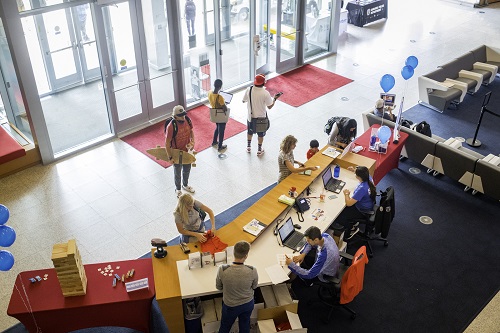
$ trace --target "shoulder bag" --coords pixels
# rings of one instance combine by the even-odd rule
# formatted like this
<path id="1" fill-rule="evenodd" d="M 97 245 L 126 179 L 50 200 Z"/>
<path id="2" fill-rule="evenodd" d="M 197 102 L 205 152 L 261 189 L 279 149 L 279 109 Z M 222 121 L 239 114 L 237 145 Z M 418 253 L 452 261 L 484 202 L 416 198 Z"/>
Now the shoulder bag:
<path id="1" fill-rule="evenodd" d="M 210 108 L 210 121 L 214 123 L 227 123 L 229 119 L 229 117 L 230 109 L 228 108 L 227 107 L 225 111 L 219 104 L 219 95 L 217 94 L 215 106 L 215 108 Z"/>
<path id="2" fill-rule="evenodd" d="M 253 118 L 253 111 L 252 100 L 251 95 L 252 97 L 252 88 L 254 87 L 250 87 L 249 95 L 250 103 L 250 107 L 252 111 L 252 119 L 251 117 L 252 123 L 252 130 L 254 133 L 258 133 L 265 132 L 269 129 L 270 125 L 270 122 L 266 111 L 266 116 L 264 117 Z"/>

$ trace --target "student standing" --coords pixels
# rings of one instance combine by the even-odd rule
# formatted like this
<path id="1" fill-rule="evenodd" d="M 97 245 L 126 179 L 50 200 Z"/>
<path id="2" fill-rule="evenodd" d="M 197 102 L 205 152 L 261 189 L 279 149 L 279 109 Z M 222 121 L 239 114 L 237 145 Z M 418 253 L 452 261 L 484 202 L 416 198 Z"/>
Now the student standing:
<path id="1" fill-rule="evenodd" d="M 250 249 L 250 244 L 245 241 L 240 241 L 234 245 L 234 260 L 232 265 L 227 264 L 219 267 L 216 279 L 216 288 L 223 291 L 222 318 L 219 333 L 229 333 L 234 322 L 238 317 L 239 329 L 240 333 L 250 333 L 250 316 L 253 310 L 254 304 L 254 291 L 257 287 L 258 281 L 258 276 L 257 271 L 254 267 L 244 264 Z"/>
<path id="2" fill-rule="evenodd" d="M 189 177 L 191 169 L 191 164 L 177 164 L 173 162 L 172 153 L 172 149 L 178 149 L 187 152 L 189 147 L 194 147 L 195 142 L 194 133 L 191 122 L 186 119 L 187 112 L 185 111 L 183 106 L 178 105 L 173 108 L 172 115 L 173 119 L 167 126 L 165 134 L 165 144 L 166 152 L 170 162 L 173 164 L 174 170 L 175 191 L 178 198 L 182 195 L 181 186 L 181 170 L 182 172 L 182 189 L 190 193 L 195 193 L 194 188 L 188 185 Z M 174 131 L 174 126 L 178 128 Z"/>
<path id="3" fill-rule="evenodd" d="M 258 139 L 258 147 L 257 156 L 263 155 L 265 151 L 262 147 L 263 141 L 266 131 L 256 133 L 256 119 L 259 118 L 267 118 L 267 110 L 272 108 L 274 106 L 275 102 L 280 95 L 276 94 L 273 98 L 264 86 L 266 82 L 264 74 L 255 75 L 254 85 L 246 89 L 242 102 L 247 103 L 248 114 L 247 121 L 247 152 L 251 153 L 251 142 L 254 134 L 257 133 Z"/>
<path id="4" fill-rule="evenodd" d="M 214 90 L 208 92 L 208 98 L 211 108 L 220 108 L 227 112 L 227 107 L 224 99 L 219 93 L 222 87 L 223 82 L 219 79 L 214 80 Z M 226 123 L 216 123 L 216 127 L 214 133 L 212 144 L 212 147 L 218 147 L 218 152 L 222 153 L 226 150 L 227 146 L 223 144 L 225 128 L 226 128 Z"/>

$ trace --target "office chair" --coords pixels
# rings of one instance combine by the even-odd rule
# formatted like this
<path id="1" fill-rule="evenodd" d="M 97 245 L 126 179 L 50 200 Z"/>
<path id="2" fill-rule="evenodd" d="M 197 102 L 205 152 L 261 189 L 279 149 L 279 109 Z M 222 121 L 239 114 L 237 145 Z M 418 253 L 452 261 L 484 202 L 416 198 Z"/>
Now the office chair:
<path id="1" fill-rule="evenodd" d="M 347 267 L 347 261 L 345 260 L 343 265 L 340 266 L 336 277 L 329 278 L 327 282 L 318 281 L 314 283 L 319 285 L 318 292 L 319 299 L 330 308 L 327 318 L 323 321 L 327 323 L 330 321 L 334 308 L 339 306 L 351 313 L 351 319 L 356 319 L 356 312 L 347 306 L 359 293 L 363 288 L 364 274 L 365 266 L 368 262 L 366 247 L 363 246 L 359 248 L 354 256 L 341 252 L 340 254 L 345 258 L 351 260 L 351 265 Z"/>
<path id="2" fill-rule="evenodd" d="M 390 185 L 385 191 L 381 191 L 379 195 L 380 197 L 379 205 L 374 205 L 374 209 L 372 212 L 366 213 L 362 219 L 354 219 L 353 223 L 365 224 L 364 232 L 355 234 L 352 240 L 360 240 L 365 243 L 368 249 L 368 256 L 373 258 L 373 249 L 370 241 L 378 241 L 383 242 L 385 247 L 389 245 L 387 238 L 392 221 L 394 217 L 395 213 L 394 188 Z"/>

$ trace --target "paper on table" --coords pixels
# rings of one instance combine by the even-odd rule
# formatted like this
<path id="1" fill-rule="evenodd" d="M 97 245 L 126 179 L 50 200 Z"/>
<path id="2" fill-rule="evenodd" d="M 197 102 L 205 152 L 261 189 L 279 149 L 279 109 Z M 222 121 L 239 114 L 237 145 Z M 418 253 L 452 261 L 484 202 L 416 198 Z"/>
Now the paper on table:
<path id="1" fill-rule="evenodd" d="M 284 270 L 279 264 L 275 264 L 275 265 L 268 267 L 265 268 L 265 269 L 269 276 L 273 284 L 277 284 L 288 280 L 289 278 L 285 271 Z"/>

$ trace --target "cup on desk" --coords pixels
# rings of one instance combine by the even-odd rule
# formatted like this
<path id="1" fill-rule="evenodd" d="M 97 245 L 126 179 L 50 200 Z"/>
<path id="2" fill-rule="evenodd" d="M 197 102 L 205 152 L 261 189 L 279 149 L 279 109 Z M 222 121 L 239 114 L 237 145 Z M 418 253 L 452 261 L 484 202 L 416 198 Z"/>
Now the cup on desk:
<path id="1" fill-rule="evenodd" d="M 321 193 L 319 198 L 320 200 L 320 202 L 324 202 L 325 201 L 325 197 L 326 197 L 325 193 Z"/>

